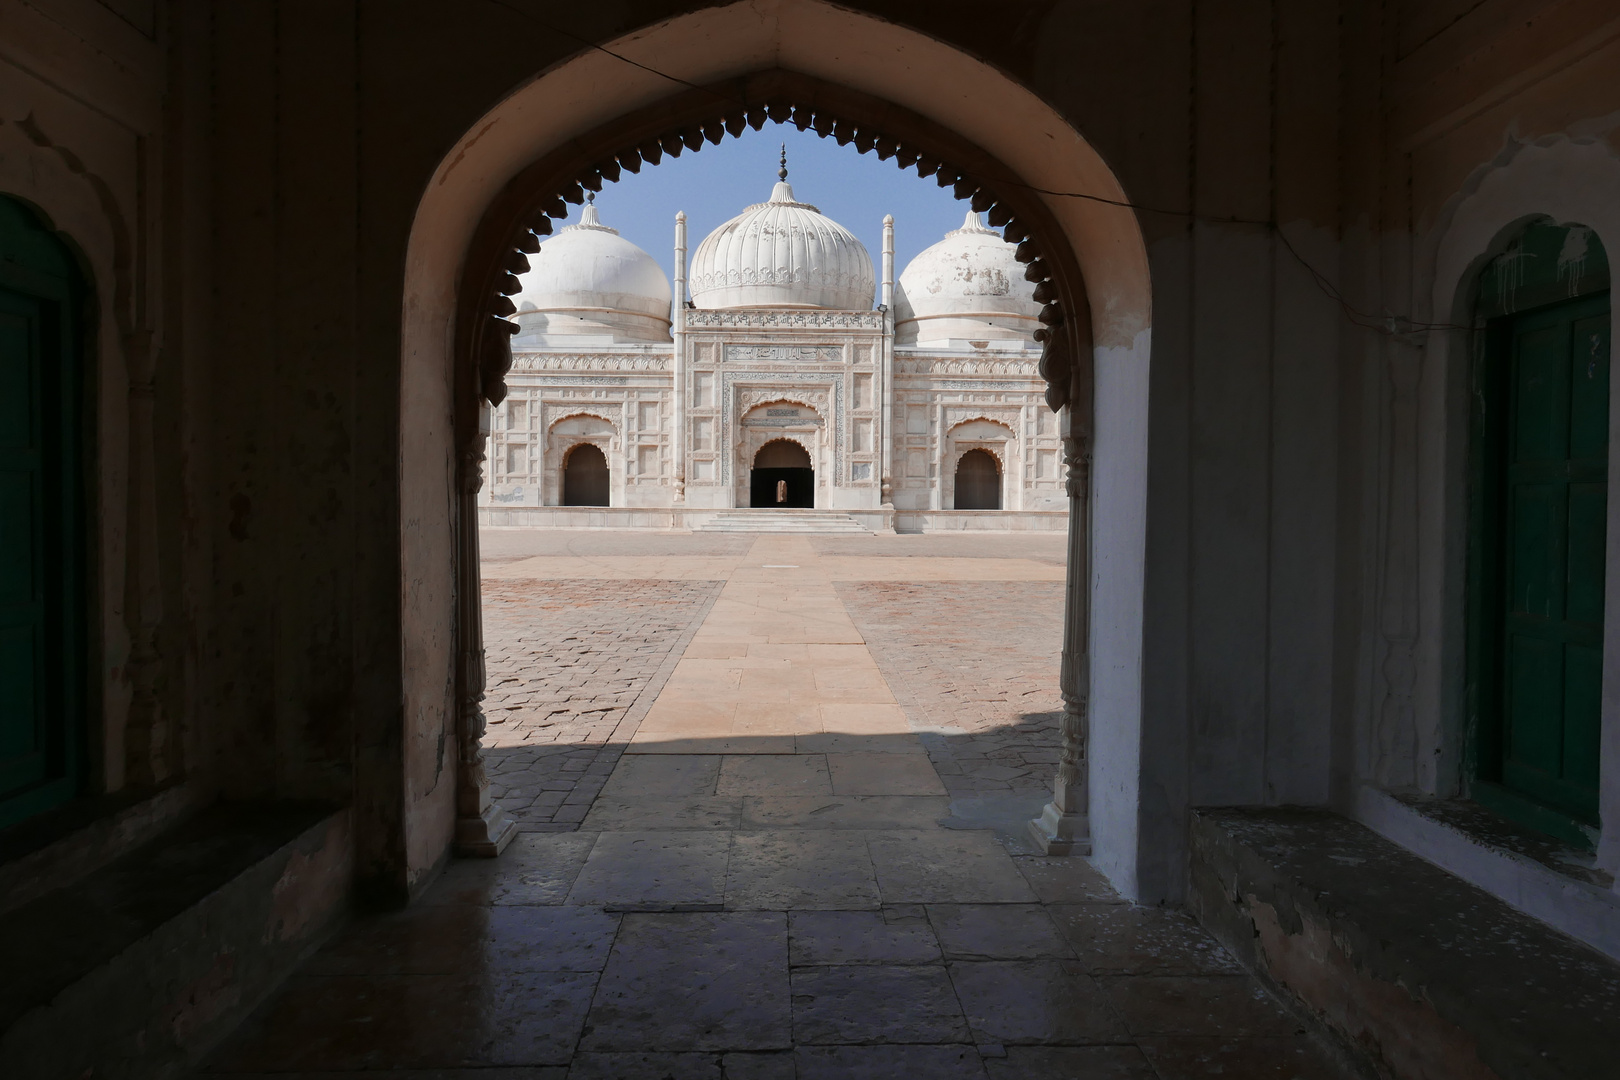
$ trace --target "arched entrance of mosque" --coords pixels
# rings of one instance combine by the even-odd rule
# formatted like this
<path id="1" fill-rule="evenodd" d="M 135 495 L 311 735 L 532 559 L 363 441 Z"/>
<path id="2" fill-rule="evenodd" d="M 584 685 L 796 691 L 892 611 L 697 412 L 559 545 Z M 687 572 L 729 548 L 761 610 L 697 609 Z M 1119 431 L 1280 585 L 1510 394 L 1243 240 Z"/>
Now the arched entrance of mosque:
<path id="1" fill-rule="evenodd" d="M 608 506 L 610 502 L 609 493 L 609 472 L 606 458 L 598 447 L 590 443 L 581 443 L 571 448 L 566 454 L 563 469 L 562 506 Z"/>
<path id="2" fill-rule="evenodd" d="M 461 674 L 449 699 L 441 661 L 406 665 L 405 712 L 422 731 L 407 731 L 406 746 L 432 745 L 434 724 L 454 725 L 460 763 L 452 816 L 462 850 L 494 852 L 501 824 L 482 784 L 476 483 L 463 480 L 454 499 L 441 465 L 448 454 L 476 463 L 481 444 L 479 411 L 504 398 L 516 277 L 552 221 L 618 175 L 770 122 L 791 123 L 910 169 L 951 189 L 1016 244 L 1039 303 L 1049 404 L 1062 412 L 1071 501 L 1063 672 L 1063 747 L 1055 796 L 1040 824 L 1055 853 L 1090 850 L 1126 895 L 1136 895 L 1137 852 L 1154 841 L 1139 835 L 1141 604 L 1145 542 L 1147 371 L 1151 301 L 1145 242 L 1124 190 L 1091 146 L 1051 108 L 998 70 L 904 27 L 816 0 L 784 0 L 767 11 L 743 2 L 680 16 L 554 67 L 492 108 L 447 153 L 419 205 L 407 252 L 402 343 L 402 520 L 414 523 L 401 534 L 407 652 L 425 655 L 450 631 Z M 1106 637 L 1090 637 L 1092 605 L 1107 609 Z M 1107 558 L 1110 574 L 1090 574 L 1093 557 Z M 1100 770 L 1107 784 L 1088 787 L 1087 776 Z"/>
<path id="3" fill-rule="evenodd" d="M 750 475 L 750 507 L 755 508 L 813 508 L 815 494 L 815 474 L 809 453 L 798 443 L 789 439 L 777 439 L 766 443 L 755 456 Z"/>
<path id="4" fill-rule="evenodd" d="M 982 449 L 972 449 L 963 454 L 957 465 L 954 485 L 956 510 L 1001 510 L 1001 495 L 1002 477 L 999 464 L 989 451 Z"/>

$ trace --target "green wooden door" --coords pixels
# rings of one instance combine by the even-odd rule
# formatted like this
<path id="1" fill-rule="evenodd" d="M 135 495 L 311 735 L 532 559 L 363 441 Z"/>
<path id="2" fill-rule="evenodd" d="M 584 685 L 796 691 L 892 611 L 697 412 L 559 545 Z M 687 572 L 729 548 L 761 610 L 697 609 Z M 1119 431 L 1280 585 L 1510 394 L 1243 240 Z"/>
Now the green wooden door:
<path id="1" fill-rule="evenodd" d="M 1501 678 L 1498 782 L 1509 791 L 1590 824 L 1597 824 L 1598 757 L 1600 728 L 1609 418 L 1609 303 L 1605 294 L 1514 316 L 1504 331 L 1509 360 L 1507 424 L 1502 499 Z"/>
<path id="2" fill-rule="evenodd" d="M 79 298 L 76 267 L 60 242 L 23 206 L 0 196 L 0 827 L 62 802 L 78 791 L 83 706 L 80 459 Z"/>

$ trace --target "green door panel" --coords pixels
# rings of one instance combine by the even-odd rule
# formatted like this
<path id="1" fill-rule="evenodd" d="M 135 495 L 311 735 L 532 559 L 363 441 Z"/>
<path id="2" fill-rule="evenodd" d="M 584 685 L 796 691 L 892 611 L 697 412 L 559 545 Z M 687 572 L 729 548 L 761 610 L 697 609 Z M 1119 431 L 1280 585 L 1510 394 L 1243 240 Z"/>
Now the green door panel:
<path id="1" fill-rule="evenodd" d="M 1590 824 L 1597 824 L 1597 768 L 1599 744 L 1606 546 L 1609 415 L 1608 303 L 1606 294 L 1512 315 L 1500 334 L 1506 350 L 1505 407 L 1499 413 L 1506 452 L 1486 454 L 1500 463 L 1500 536 L 1490 547 L 1498 552 L 1503 580 L 1495 620 L 1500 632 L 1500 713 L 1493 760 L 1480 762 L 1482 778 L 1498 783 L 1515 795 Z"/>
<path id="2" fill-rule="evenodd" d="M 30 210 L 0 196 L 0 827 L 71 798 L 79 789 L 84 706 L 81 461 L 80 297 L 76 271 L 64 246 Z"/>

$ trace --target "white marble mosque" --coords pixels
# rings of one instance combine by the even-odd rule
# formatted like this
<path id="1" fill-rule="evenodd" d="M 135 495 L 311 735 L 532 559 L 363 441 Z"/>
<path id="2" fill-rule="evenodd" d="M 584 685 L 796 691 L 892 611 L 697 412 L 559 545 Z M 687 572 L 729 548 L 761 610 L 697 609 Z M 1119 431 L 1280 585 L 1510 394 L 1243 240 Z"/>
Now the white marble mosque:
<path id="1" fill-rule="evenodd" d="M 712 231 L 687 258 L 685 215 L 675 217 L 675 287 L 652 257 L 602 222 L 594 204 L 543 244 L 522 279 L 509 397 L 491 415 L 487 481 L 480 497 L 485 523 L 699 525 L 735 508 L 807 508 L 843 512 L 875 528 L 1064 528 L 1067 514 L 1057 417 L 1045 406 L 1034 337 L 1039 309 L 1010 244 L 973 214 L 893 277 L 893 217 L 885 217 L 880 280 L 867 249 L 851 232 L 796 197 L 784 170 L 769 197 Z M 595 516 L 531 510 L 554 507 L 613 507 Z"/>

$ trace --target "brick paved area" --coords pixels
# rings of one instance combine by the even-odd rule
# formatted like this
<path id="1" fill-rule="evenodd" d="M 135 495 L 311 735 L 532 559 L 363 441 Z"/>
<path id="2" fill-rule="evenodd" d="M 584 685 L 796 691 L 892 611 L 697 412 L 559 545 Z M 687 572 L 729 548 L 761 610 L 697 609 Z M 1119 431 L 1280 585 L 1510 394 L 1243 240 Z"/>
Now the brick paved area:
<path id="1" fill-rule="evenodd" d="M 922 738 L 936 771 L 952 796 L 1011 791 L 1050 790 L 1057 758 L 1060 699 L 1058 683 L 1063 595 L 1061 582 L 902 583 L 845 582 L 836 589 L 890 687 L 914 724 L 926 731 Z"/>
<path id="2" fill-rule="evenodd" d="M 571 831 L 581 821 L 619 758 L 639 701 L 642 712 L 656 693 L 655 680 L 677 644 L 699 623 L 718 593 L 720 582 L 645 580 L 520 580 L 485 581 L 483 599 L 487 679 L 485 711 L 488 722 L 486 759 L 493 797 L 528 831 Z"/>

